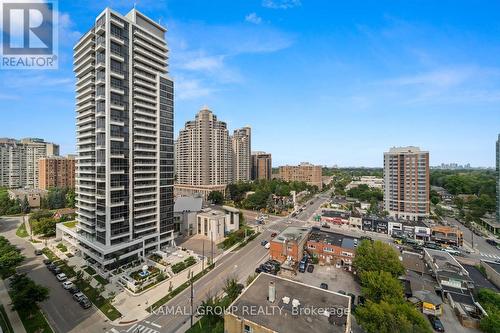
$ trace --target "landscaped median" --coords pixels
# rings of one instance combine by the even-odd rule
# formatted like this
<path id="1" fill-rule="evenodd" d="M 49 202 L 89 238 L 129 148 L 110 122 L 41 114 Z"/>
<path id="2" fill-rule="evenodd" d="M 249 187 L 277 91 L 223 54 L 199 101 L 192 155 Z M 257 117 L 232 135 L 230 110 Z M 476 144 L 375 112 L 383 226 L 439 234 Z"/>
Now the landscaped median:
<path id="1" fill-rule="evenodd" d="M 160 307 L 172 299 L 179 294 L 184 290 L 190 286 L 191 282 L 193 283 L 198 280 L 206 274 L 212 269 L 213 269 L 214 265 L 212 264 L 199 273 L 195 275 L 194 276 L 193 278 L 185 282 L 179 286 L 157 301 L 148 308 L 148 312 L 152 312 Z"/>
<path id="2" fill-rule="evenodd" d="M 52 261 L 61 268 L 61 271 L 65 273 L 68 277 L 68 278 L 76 276 L 77 278 L 74 282 L 77 287 L 85 294 L 94 305 L 98 308 L 112 321 L 117 319 L 121 317 L 121 313 L 111 304 L 111 300 L 107 299 L 102 296 L 100 291 L 90 285 L 90 280 L 88 281 L 82 278 L 81 274 L 77 274 L 71 266 L 67 265 L 67 263 L 59 259 L 49 248 L 44 248 L 43 253 Z M 90 267 L 87 267 L 86 272 Z M 97 281 L 101 282 L 95 277 Z M 95 270 L 91 270 L 95 273 Z M 102 282 L 101 285 L 105 285 Z M 102 279 L 106 281 L 108 280 Z"/>

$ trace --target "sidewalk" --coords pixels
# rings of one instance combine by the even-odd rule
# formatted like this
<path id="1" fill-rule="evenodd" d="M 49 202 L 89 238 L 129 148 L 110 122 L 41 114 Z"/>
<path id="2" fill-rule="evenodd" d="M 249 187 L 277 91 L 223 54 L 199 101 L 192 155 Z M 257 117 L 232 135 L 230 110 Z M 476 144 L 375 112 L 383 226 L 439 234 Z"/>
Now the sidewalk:
<path id="1" fill-rule="evenodd" d="M 8 318 L 15 333 L 26 333 L 26 331 L 17 312 L 11 310 L 11 304 L 10 306 L 11 301 L 10 297 L 7 291 L 7 288 L 3 280 L 0 279 L 0 300 L 3 305 Z"/>

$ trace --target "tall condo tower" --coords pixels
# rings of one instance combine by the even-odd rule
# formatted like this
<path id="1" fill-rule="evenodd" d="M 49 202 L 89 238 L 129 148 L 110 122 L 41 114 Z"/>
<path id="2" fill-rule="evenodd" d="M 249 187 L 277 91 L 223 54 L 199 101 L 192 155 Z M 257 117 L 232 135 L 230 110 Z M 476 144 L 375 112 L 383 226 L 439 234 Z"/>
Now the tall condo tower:
<path id="1" fill-rule="evenodd" d="M 76 77 L 77 147 L 78 152 L 76 174 L 77 227 L 74 235 L 83 256 L 95 260 L 101 267 L 108 269 L 173 244 L 173 83 L 167 72 L 168 51 L 165 36 L 166 28 L 134 9 L 124 16 L 107 8 L 95 19 L 95 24 L 74 46 L 74 70 Z"/>

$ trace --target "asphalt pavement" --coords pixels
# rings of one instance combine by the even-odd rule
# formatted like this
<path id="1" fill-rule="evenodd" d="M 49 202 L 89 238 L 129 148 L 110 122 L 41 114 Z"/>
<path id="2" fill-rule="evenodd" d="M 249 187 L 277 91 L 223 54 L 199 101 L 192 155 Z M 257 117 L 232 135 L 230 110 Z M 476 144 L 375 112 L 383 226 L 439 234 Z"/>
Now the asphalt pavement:
<path id="1" fill-rule="evenodd" d="M 26 273 L 37 283 L 50 289 L 49 299 L 39 304 L 55 333 L 80 332 L 86 332 L 91 333 L 104 332 L 112 327 L 107 321 L 103 314 L 94 307 L 86 310 L 81 308 L 79 304 L 73 300 L 71 294 L 63 288 L 54 275 L 47 269 L 43 263 L 44 256 L 36 256 L 34 253 L 34 248 L 28 239 L 24 240 L 15 235 L 18 226 L 21 222 L 21 218 L 17 217 L 2 217 L 0 220 L 0 234 L 7 238 L 12 244 L 17 246 L 22 252 L 26 258 L 22 265 L 17 268 L 18 272 Z"/>

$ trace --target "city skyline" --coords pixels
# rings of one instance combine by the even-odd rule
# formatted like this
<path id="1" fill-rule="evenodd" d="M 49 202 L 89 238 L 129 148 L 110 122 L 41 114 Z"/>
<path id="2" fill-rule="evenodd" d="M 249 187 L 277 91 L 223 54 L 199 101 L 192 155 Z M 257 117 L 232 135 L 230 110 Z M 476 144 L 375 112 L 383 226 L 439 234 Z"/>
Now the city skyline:
<path id="1" fill-rule="evenodd" d="M 325 165 L 383 167 L 383 151 L 393 146 L 417 145 L 431 153 L 430 166 L 451 162 L 488 167 L 495 167 L 495 140 L 499 132 L 498 89 L 500 66 L 498 59 L 492 56 L 500 45 L 492 33 L 496 28 L 496 5 L 479 6 L 469 15 L 466 3 L 416 5 L 411 3 L 376 6 L 365 2 L 365 11 L 357 11 L 355 5 L 320 2 L 295 1 L 285 6 L 278 1 L 254 1 L 245 3 L 219 2 L 225 9 L 223 14 L 213 10 L 208 3 L 189 6 L 177 1 L 164 2 L 138 1 L 137 8 L 156 21 L 160 20 L 170 28 L 167 38 L 170 48 L 172 76 L 177 86 L 175 98 L 176 113 L 174 134 L 188 121 L 205 103 L 234 129 L 251 124 L 253 149 L 273 153 L 273 165 L 296 164 L 302 161 Z M 59 71 L 1 71 L 0 106 L 3 110 L 0 137 L 40 137 L 59 144 L 63 155 L 77 151 L 74 121 L 74 79 L 72 73 L 72 47 L 106 4 L 126 13 L 134 6 L 134 1 L 106 2 L 98 4 L 60 3 L 60 56 Z M 313 27 L 305 25 L 307 21 L 317 22 Z M 447 13 L 442 17 L 430 13 Z"/>

